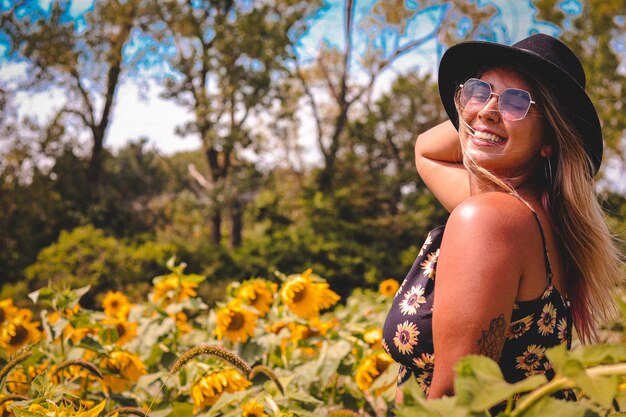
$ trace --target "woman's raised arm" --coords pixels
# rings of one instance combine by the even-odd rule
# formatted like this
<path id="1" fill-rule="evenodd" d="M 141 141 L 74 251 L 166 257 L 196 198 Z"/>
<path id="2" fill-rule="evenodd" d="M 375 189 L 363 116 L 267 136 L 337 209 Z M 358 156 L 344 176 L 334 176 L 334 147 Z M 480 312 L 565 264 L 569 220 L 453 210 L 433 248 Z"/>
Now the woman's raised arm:
<path id="1" fill-rule="evenodd" d="M 468 174 L 462 163 L 462 156 L 458 133 L 450 121 L 446 121 L 428 130 L 417 137 L 415 148 L 415 160 L 417 171 L 426 185 L 445 208 L 450 212 L 460 203 L 470 195 Z"/>

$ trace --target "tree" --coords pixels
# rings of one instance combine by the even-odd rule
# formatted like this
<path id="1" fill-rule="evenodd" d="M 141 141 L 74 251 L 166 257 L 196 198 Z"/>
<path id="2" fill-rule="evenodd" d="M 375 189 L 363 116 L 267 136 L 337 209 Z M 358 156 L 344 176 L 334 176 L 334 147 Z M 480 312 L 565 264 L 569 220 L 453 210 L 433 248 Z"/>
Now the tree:
<path id="1" fill-rule="evenodd" d="M 207 183 L 212 204 L 212 239 L 215 244 L 221 243 L 222 231 L 223 190 L 233 172 L 234 161 L 243 159 L 242 150 L 252 148 L 259 136 L 252 133 L 252 128 L 262 124 L 261 115 L 262 111 L 273 106 L 282 98 L 281 80 L 286 75 L 285 68 L 293 58 L 288 50 L 293 32 L 302 30 L 302 17 L 313 7 L 314 3 L 294 0 L 280 0 L 265 2 L 221 1 L 184 1 L 168 0 L 153 3 L 159 19 L 165 23 L 165 30 L 154 34 L 158 39 L 173 46 L 176 51 L 167 58 L 170 66 L 177 74 L 166 79 L 164 96 L 188 108 L 194 117 L 192 121 L 179 129 L 181 135 L 195 133 L 200 136 L 209 167 Z M 238 207 L 245 204 L 245 199 L 232 196 L 230 204 L 232 223 L 232 243 L 237 245 L 240 240 L 242 210 Z"/>
<path id="2" fill-rule="evenodd" d="M 141 0 L 108 0 L 95 2 L 94 9 L 85 15 L 85 27 L 79 27 L 77 20 L 70 16 L 71 1 L 58 0 L 51 3 L 49 14 L 32 2 L 22 0 L 13 2 L 10 8 L 2 12 L 2 30 L 10 39 L 9 57 L 16 59 L 26 59 L 28 63 L 28 74 L 26 79 L 18 88 L 32 92 L 48 87 L 61 89 L 67 99 L 53 117 L 51 124 L 70 126 L 82 126 L 88 133 L 91 142 L 87 178 L 92 184 L 97 184 L 100 179 L 107 130 L 110 124 L 116 93 L 126 72 L 141 61 L 147 49 L 130 54 L 127 48 L 134 34 L 133 30 L 146 29 L 148 23 L 145 17 L 145 2 Z M 82 132 L 78 128 L 73 135 L 79 137 Z"/>
<path id="3" fill-rule="evenodd" d="M 344 0 L 343 35 L 338 45 L 325 40 L 319 49 L 318 55 L 302 63 L 296 70 L 316 124 L 316 140 L 324 161 L 318 177 L 319 188 L 327 195 L 331 195 L 334 187 L 337 159 L 346 148 L 345 136 L 347 124 L 367 114 L 377 82 L 385 72 L 393 70 L 396 62 L 406 54 L 414 52 L 427 41 L 438 40 L 444 44 L 465 38 L 492 33 L 486 23 L 497 10 L 491 6 L 480 6 L 474 3 L 457 0 L 448 2 L 434 1 L 419 2 L 417 6 L 408 4 L 402 0 L 390 1 L 377 1 L 367 13 L 358 16 L 357 0 Z M 416 37 L 410 25 L 420 13 L 430 13 L 433 7 L 442 9 L 438 21 L 432 30 Z M 465 24 L 464 17 L 470 21 L 468 30 L 459 31 L 459 25 Z"/>

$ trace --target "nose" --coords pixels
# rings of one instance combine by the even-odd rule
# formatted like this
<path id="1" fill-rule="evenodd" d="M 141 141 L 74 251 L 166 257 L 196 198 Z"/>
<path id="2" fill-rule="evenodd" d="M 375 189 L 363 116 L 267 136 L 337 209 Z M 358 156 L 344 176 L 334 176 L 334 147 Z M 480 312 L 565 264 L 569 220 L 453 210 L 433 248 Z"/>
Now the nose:
<path id="1" fill-rule="evenodd" d="M 483 118 L 489 120 L 493 122 L 499 122 L 501 115 L 499 111 L 499 106 L 498 102 L 499 96 L 498 94 L 492 93 L 491 97 L 479 112 L 478 115 L 479 118 Z"/>

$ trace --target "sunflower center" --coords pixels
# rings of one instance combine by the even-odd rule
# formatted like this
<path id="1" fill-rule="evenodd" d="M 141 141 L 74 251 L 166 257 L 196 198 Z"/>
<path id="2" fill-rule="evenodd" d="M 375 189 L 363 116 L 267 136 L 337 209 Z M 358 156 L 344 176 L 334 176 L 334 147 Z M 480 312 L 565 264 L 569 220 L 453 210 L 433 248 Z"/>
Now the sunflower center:
<path id="1" fill-rule="evenodd" d="M 512 326 L 512 333 L 520 333 L 524 328 L 525 327 L 523 323 L 517 323 Z"/>
<path id="2" fill-rule="evenodd" d="M 538 356 L 536 354 L 532 353 L 531 352 L 526 358 L 525 362 L 528 364 L 532 364 L 538 360 Z"/>
<path id="3" fill-rule="evenodd" d="M 231 316 L 231 320 L 229 325 L 228 326 L 228 330 L 231 331 L 236 331 L 242 328 L 245 322 L 245 318 L 244 317 L 241 313 L 236 312 Z"/>
<path id="4" fill-rule="evenodd" d="M 302 287 L 302 288 L 295 291 L 294 290 L 293 302 L 296 303 L 300 302 L 301 300 L 305 298 L 306 294 L 306 287 Z"/>
<path id="5" fill-rule="evenodd" d="M 409 337 L 408 332 L 405 331 L 401 333 L 399 338 L 403 344 L 407 343 L 409 341 Z"/>
<path id="6" fill-rule="evenodd" d="M 381 361 L 383 360 L 376 359 L 376 363 L 375 365 L 376 369 L 379 373 L 380 374 L 384 372 L 388 367 L 388 363 L 385 361 Z"/>
<path id="7" fill-rule="evenodd" d="M 126 332 L 125 328 L 122 323 L 118 323 L 116 326 L 116 329 L 118 337 L 119 338 L 123 337 L 123 336 Z"/>
<path id="8" fill-rule="evenodd" d="M 28 339 L 28 330 L 21 325 L 18 325 L 15 329 L 15 335 L 10 339 L 9 344 L 12 346 L 19 346 L 25 343 Z"/>

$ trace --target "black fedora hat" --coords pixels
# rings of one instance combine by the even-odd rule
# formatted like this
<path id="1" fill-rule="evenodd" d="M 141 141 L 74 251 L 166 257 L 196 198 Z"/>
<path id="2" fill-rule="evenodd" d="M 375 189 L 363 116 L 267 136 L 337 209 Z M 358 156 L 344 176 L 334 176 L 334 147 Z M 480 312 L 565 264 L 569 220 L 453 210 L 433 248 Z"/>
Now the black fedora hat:
<path id="1" fill-rule="evenodd" d="M 535 34 L 510 46 L 491 42 L 475 41 L 463 42 L 450 47 L 444 54 L 439 65 L 439 92 L 444 108 L 452 122 L 458 130 L 458 116 L 454 101 L 454 94 L 459 85 L 485 68 L 504 65 L 513 68 L 518 68 L 531 72 L 551 86 L 563 109 L 569 114 L 569 118 L 583 139 L 585 149 L 591 161 L 590 171 L 592 176 L 598 171 L 602 160 L 603 144 L 601 127 L 596 110 L 585 90 L 586 79 L 581 63 L 573 52 L 563 43 L 554 37 L 544 34 Z"/>

